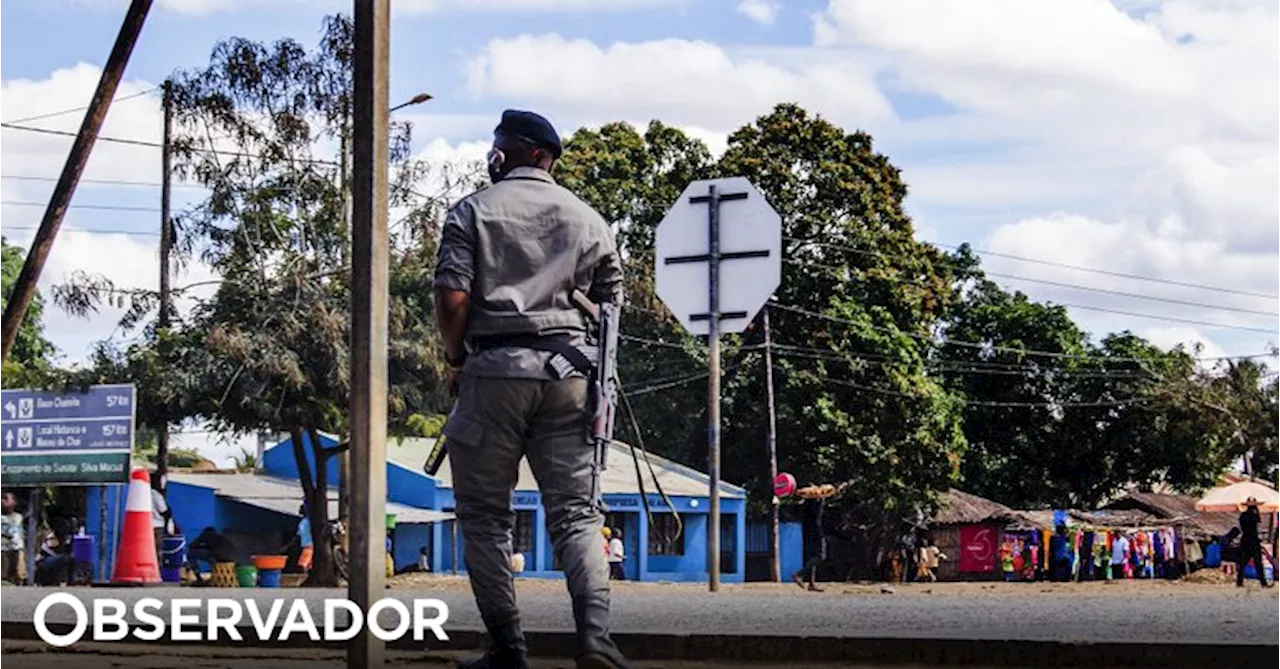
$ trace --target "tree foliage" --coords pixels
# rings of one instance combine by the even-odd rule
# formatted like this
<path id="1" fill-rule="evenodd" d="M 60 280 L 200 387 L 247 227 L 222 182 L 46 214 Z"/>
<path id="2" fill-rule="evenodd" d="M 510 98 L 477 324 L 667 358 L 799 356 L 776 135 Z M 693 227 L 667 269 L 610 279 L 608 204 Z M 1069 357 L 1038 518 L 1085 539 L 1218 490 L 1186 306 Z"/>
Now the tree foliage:
<path id="1" fill-rule="evenodd" d="M 57 352 L 54 346 L 44 335 L 43 313 L 44 307 L 43 297 L 37 292 L 30 303 L 18 331 L 8 358 L 4 364 L 3 376 L 5 387 L 21 387 L 38 378 L 47 371 Z M 7 238 L 0 238 L 0 275 L 3 284 L 0 290 L 0 310 L 6 307 L 24 263 L 26 255 L 20 247 L 10 244 Z"/>

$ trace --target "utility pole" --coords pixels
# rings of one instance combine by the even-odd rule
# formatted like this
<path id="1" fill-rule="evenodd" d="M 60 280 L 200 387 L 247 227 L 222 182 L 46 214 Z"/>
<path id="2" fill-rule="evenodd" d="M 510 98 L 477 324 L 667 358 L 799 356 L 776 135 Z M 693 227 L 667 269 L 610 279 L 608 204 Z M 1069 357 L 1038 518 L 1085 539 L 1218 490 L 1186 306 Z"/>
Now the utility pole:
<path id="1" fill-rule="evenodd" d="M 159 261 L 160 261 L 158 330 L 162 338 L 161 344 L 162 350 L 167 350 L 169 345 L 162 339 L 169 333 L 172 305 L 170 256 L 173 243 L 173 230 L 171 218 L 172 104 L 172 83 L 166 79 L 162 87 L 163 132 L 161 160 L 162 164 L 161 187 L 161 213 Z M 169 448 L 169 423 L 164 421 L 158 434 L 156 460 L 157 472 L 162 481 L 166 479 Z M 164 495 L 164 483 L 158 490 Z"/>
<path id="2" fill-rule="evenodd" d="M 771 349 L 772 345 L 769 312 L 767 304 L 762 311 L 768 422 L 767 446 L 769 461 L 769 485 L 772 486 L 778 475 L 776 448 L 776 416 Z M 771 510 L 769 544 L 770 556 L 770 574 L 774 582 L 781 582 L 779 550 L 779 499 L 770 489 L 771 503 Z"/>
<path id="3" fill-rule="evenodd" d="M 720 261 L 719 209 L 721 194 L 715 185 L 711 185 L 707 196 L 708 210 L 708 235 L 709 327 L 708 344 L 709 366 L 708 395 L 708 472 L 710 476 L 709 505 L 708 553 L 709 587 L 711 592 L 719 591 L 720 573 L 720 531 L 721 527 L 720 508 L 720 404 L 721 400 L 720 333 L 719 266 Z"/>
<path id="4" fill-rule="evenodd" d="M 3 315 L 1 358 L 7 360 L 19 328 L 36 291 L 38 281 L 68 207 L 90 155 L 151 6 L 151 0 L 132 0 L 101 76 L 93 97 L 53 192 L 39 228 L 34 238 Z"/>
<path id="5" fill-rule="evenodd" d="M 388 99 L 390 0 L 354 0 L 354 78 L 352 221 L 351 382 L 350 405 L 351 480 L 350 506 L 351 546 L 349 599 L 365 613 L 383 596 L 385 591 L 387 362 L 389 278 L 388 215 Z M 384 644 L 369 632 L 368 624 L 351 641 L 347 658 L 350 669 L 371 669 L 383 666 Z"/>
<path id="6" fill-rule="evenodd" d="M 691 334 L 708 336 L 708 414 L 707 429 L 709 496 L 707 554 L 709 591 L 718 592 L 721 573 L 721 506 L 720 502 L 721 454 L 721 333 L 743 332 L 776 288 L 780 279 L 781 218 L 745 177 L 696 180 L 689 184 L 655 230 L 655 285 L 658 295 Z M 731 217 L 735 227 L 726 247 L 721 238 L 721 205 L 741 200 Z M 729 282 L 722 286 L 721 262 L 732 260 Z M 696 266 L 707 262 L 706 274 Z M 766 248 L 741 248 L 760 244 Z M 708 205 L 704 214 L 700 205 Z"/>
<path id="7" fill-rule="evenodd" d="M 348 236 L 342 243 L 342 262 L 344 267 L 350 266 L 351 260 L 351 208 L 349 166 L 350 142 L 350 128 L 345 111 L 341 130 L 339 171 L 341 202 L 344 235 Z M 344 521 L 348 518 L 350 499 L 350 449 L 343 449 L 336 455 L 338 468 L 338 493 L 339 497 L 338 518 Z"/>

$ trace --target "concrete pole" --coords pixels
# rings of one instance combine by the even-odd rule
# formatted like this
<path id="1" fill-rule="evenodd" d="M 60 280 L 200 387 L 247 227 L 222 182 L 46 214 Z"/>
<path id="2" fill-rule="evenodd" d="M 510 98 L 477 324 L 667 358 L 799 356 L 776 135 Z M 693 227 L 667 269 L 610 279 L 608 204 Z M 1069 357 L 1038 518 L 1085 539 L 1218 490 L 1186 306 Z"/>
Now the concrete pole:
<path id="1" fill-rule="evenodd" d="M 351 445 L 350 490 L 351 549 L 349 599 L 365 612 L 385 594 L 385 547 L 387 368 L 389 277 L 388 218 L 388 89 L 390 0 L 354 0 L 354 115 L 352 142 L 352 303 L 350 429 Z M 385 645 L 369 632 L 367 623 L 348 649 L 348 668 L 370 669 L 383 666 Z"/>

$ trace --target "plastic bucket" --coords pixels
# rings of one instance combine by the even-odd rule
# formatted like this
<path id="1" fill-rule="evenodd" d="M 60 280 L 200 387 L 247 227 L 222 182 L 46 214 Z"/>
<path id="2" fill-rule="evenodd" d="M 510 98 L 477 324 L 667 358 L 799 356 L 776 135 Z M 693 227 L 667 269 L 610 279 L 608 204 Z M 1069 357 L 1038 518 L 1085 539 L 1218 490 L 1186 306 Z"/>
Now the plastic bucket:
<path id="1" fill-rule="evenodd" d="M 74 536 L 72 539 L 72 554 L 77 563 L 93 563 L 95 560 L 95 536 L 85 535 L 87 536 Z"/>
<path id="2" fill-rule="evenodd" d="M 181 581 L 181 570 L 185 561 L 186 551 L 185 537 L 180 535 L 165 537 L 162 542 L 162 546 L 160 558 L 160 569 L 162 581 L 172 583 Z"/>
<path id="3" fill-rule="evenodd" d="M 268 570 L 263 570 L 258 572 L 258 586 L 264 588 L 279 588 L 281 584 L 281 577 L 282 571 L 278 569 L 272 569 Z"/>
<path id="4" fill-rule="evenodd" d="M 258 571 L 256 567 L 249 565 L 245 565 L 236 567 L 236 576 L 239 587 L 255 587 L 257 581 Z"/>

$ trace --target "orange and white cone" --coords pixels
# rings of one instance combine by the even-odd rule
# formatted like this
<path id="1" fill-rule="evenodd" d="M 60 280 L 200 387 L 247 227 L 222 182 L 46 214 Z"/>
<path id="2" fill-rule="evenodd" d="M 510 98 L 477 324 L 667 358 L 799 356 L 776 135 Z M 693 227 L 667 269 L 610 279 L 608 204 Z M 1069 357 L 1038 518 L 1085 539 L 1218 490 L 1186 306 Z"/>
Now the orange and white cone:
<path id="1" fill-rule="evenodd" d="M 145 469 L 135 468 L 131 474 L 127 498 L 125 520 L 115 564 L 112 582 L 122 584 L 148 584 L 161 582 L 157 552 L 152 524 L 152 500 L 148 474 Z"/>

